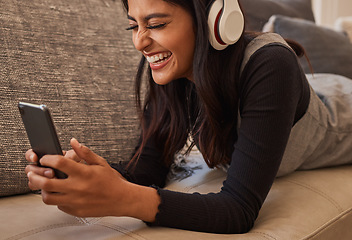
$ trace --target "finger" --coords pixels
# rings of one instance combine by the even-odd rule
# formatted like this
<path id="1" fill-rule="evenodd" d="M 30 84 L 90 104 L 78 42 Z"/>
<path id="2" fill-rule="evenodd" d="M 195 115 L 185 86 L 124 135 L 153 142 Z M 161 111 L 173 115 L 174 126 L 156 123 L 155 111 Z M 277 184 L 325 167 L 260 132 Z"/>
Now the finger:
<path id="1" fill-rule="evenodd" d="M 54 178 L 52 179 L 39 175 L 33 172 L 28 172 L 27 174 L 30 184 L 31 187 L 37 189 L 41 189 L 48 192 L 62 192 L 64 191 L 66 182 L 64 182 L 64 180 Z"/>
<path id="2" fill-rule="evenodd" d="M 69 176 L 80 175 L 85 173 L 86 168 L 84 168 L 88 165 L 84 164 L 78 163 L 74 160 L 61 155 L 44 155 L 40 160 L 41 165 L 55 169 L 59 170 L 64 173 L 65 173 Z"/>
<path id="3" fill-rule="evenodd" d="M 40 160 L 41 165 L 59 170 L 67 174 L 68 175 L 77 174 L 81 169 L 83 165 L 79 164 L 75 161 L 69 158 L 65 157 L 61 155 L 44 155 Z"/>
<path id="4" fill-rule="evenodd" d="M 31 162 L 35 163 L 33 162 L 38 162 L 38 160 L 39 160 L 37 156 L 33 151 L 34 150 L 30 149 L 25 153 L 25 157 L 27 161 Z"/>
<path id="5" fill-rule="evenodd" d="M 41 193 L 43 202 L 48 205 L 58 205 L 64 202 L 68 200 L 65 200 L 65 194 L 64 194 L 57 192 L 52 192 L 44 190 L 42 190 Z"/>
<path id="6" fill-rule="evenodd" d="M 29 181 L 28 183 L 28 187 L 33 191 L 36 191 L 41 189 L 35 186 Z"/>
<path id="7" fill-rule="evenodd" d="M 31 190 L 39 190 L 40 188 L 34 184 L 29 180 L 29 176 L 33 173 L 31 171 L 27 170 L 27 169 L 26 167 L 26 172 L 28 179 L 28 185 Z"/>
<path id="8" fill-rule="evenodd" d="M 72 138 L 70 142 L 71 145 L 78 157 L 84 160 L 90 165 L 105 165 L 107 164 L 105 160 L 103 158 L 96 154 L 87 147 L 81 144 L 74 138 Z"/>
<path id="9" fill-rule="evenodd" d="M 69 152 L 68 150 L 64 156 L 68 158 L 70 158 L 76 161 L 76 162 L 80 162 L 85 161 L 78 157 L 78 156 L 74 150 L 69 150 Z"/>
<path id="10" fill-rule="evenodd" d="M 33 165 L 27 165 L 25 169 L 26 174 L 30 173 L 28 172 L 33 172 L 39 175 L 49 178 L 54 178 L 55 175 L 53 169 L 50 168 L 40 167 Z"/>

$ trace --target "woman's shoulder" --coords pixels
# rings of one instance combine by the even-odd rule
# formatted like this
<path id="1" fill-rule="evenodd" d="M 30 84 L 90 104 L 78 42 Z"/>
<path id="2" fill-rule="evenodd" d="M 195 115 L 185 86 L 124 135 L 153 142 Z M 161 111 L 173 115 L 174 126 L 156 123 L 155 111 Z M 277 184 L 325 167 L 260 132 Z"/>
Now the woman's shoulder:
<path id="1" fill-rule="evenodd" d="M 275 62 L 275 63 L 280 62 L 285 59 L 284 63 L 288 61 L 292 62 L 297 63 L 297 57 L 294 51 L 290 46 L 280 35 L 273 33 L 263 33 L 253 38 L 248 44 L 245 50 L 243 59 L 242 64 L 241 71 L 243 71 L 249 62 L 253 64 L 253 62 L 259 62 L 264 61 L 269 64 Z"/>
<path id="2" fill-rule="evenodd" d="M 247 39 L 247 43 L 244 56 L 246 57 L 246 55 L 250 57 L 254 52 L 263 47 L 271 45 L 279 45 L 284 46 L 290 49 L 294 52 L 290 45 L 281 35 L 274 33 L 258 33 L 254 34 L 245 34 L 245 38 Z"/>
<path id="3" fill-rule="evenodd" d="M 244 59 L 243 66 L 241 70 L 241 81 L 252 81 L 255 77 L 259 78 L 263 80 L 267 79 L 267 80 L 271 79 L 290 75 L 294 75 L 300 78 L 300 77 L 303 72 L 300 66 L 298 58 L 293 50 L 284 45 L 280 43 L 273 42 L 260 47 L 253 52 L 248 58 L 249 59 Z"/>
<path id="4" fill-rule="evenodd" d="M 295 53 L 284 40 L 280 37 L 285 42 L 279 41 L 274 41 L 265 39 L 264 43 L 262 40 L 255 38 L 248 44 L 246 51 L 251 51 L 250 55 L 245 55 L 244 64 L 241 74 L 239 88 L 242 97 L 248 96 L 248 94 L 254 90 L 265 86 L 267 91 L 275 91 L 278 89 L 288 91 L 296 90 L 302 88 L 305 76 L 299 63 L 298 58 Z M 258 46 L 254 48 L 250 44 L 257 39 L 261 44 L 254 44 Z"/>

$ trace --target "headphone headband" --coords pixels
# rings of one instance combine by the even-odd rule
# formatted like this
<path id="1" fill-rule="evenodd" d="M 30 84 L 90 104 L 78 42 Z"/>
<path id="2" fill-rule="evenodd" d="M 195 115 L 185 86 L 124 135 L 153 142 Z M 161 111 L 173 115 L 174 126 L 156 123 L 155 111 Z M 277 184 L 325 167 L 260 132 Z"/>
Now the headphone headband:
<path id="1" fill-rule="evenodd" d="M 238 0 L 215 0 L 210 7 L 208 18 L 208 22 L 210 34 L 209 39 L 210 42 L 213 47 L 218 50 L 223 50 L 229 45 L 236 43 L 242 34 L 244 27 L 244 18 L 238 2 Z"/>

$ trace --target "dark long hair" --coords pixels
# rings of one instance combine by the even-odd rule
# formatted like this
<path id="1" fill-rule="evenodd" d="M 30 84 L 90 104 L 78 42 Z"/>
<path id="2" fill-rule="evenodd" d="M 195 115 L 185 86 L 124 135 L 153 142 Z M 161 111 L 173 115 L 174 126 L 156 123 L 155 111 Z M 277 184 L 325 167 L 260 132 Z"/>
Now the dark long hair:
<path id="1" fill-rule="evenodd" d="M 193 83 L 186 79 L 177 79 L 165 85 L 158 85 L 153 80 L 149 66 L 147 70 L 147 92 L 142 106 L 141 88 L 146 59 L 142 56 L 136 78 L 136 102 L 140 113 L 142 133 L 141 143 L 131 162 L 138 160 L 143 148 L 149 139 L 152 139 L 162 146 L 165 164 L 170 165 L 173 161 L 174 154 L 180 151 L 185 145 L 190 133 L 195 139 L 206 162 L 209 167 L 215 167 L 221 164 L 229 163 L 233 148 L 232 144 L 237 136 L 236 130 L 238 113 L 238 85 L 240 73 L 240 68 L 246 46 L 257 34 L 243 34 L 236 44 L 229 46 L 224 50 L 218 51 L 212 48 L 208 40 L 207 9 L 213 0 L 163 0 L 182 7 L 192 15 L 193 19 L 196 39 L 193 63 Z M 190 106 L 193 112 L 197 112 L 196 116 L 192 116 L 197 122 L 191 121 Z M 197 97 L 190 102 L 190 94 L 193 90 Z M 128 5 L 127 0 L 122 0 L 123 5 L 128 12 Z"/>

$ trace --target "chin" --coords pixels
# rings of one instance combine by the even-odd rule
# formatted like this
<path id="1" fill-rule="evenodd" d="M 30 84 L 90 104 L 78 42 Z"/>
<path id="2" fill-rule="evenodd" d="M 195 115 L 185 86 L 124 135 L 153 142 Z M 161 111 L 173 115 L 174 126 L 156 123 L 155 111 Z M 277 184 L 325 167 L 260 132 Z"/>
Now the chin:
<path id="1" fill-rule="evenodd" d="M 167 81 L 163 80 L 159 81 L 154 79 L 154 82 L 159 85 L 166 85 L 170 83 L 172 81 Z"/>
<path id="2" fill-rule="evenodd" d="M 173 81 L 174 79 L 175 78 L 163 77 L 154 76 L 153 74 L 153 79 L 156 84 L 161 85 L 165 85 Z"/>

